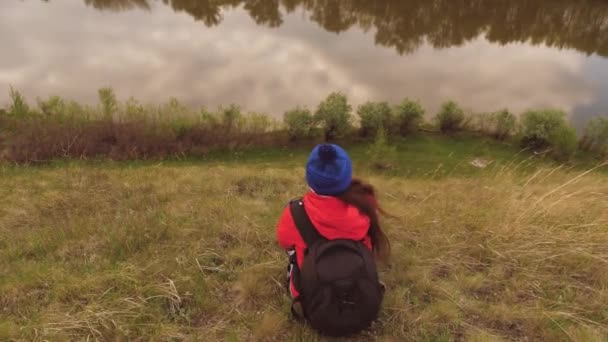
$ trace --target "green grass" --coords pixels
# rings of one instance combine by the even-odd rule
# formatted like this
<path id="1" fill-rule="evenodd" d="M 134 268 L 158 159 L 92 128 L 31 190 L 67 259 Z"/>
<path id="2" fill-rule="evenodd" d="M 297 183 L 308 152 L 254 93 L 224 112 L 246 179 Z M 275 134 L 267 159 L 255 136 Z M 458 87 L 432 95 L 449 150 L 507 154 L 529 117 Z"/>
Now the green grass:
<path id="1" fill-rule="evenodd" d="M 2 166 L 0 172 L 0 340 L 44 341 L 87 340 L 228 341 L 262 340 L 313 341 L 323 339 L 288 318 L 289 299 L 283 287 L 286 258 L 274 240 L 277 219 L 286 202 L 306 191 L 303 167 L 309 147 L 299 148 L 211 154 L 204 159 L 133 162 L 58 162 L 44 167 L 30 168 Z M 350 148 L 358 175 L 372 182 L 379 190 L 381 203 L 394 217 L 382 221 L 393 246 L 393 261 L 380 272 L 388 290 L 380 320 L 372 329 L 354 340 L 411 341 L 499 341 L 503 340 L 604 341 L 608 338 L 608 188 L 605 174 L 541 162 L 492 141 L 466 136 L 448 138 L 423 135 L 396 142 L 399 153 L 392 169 L 376 172 L 365 159 L 366 144 L 354 143 Z M 495 161 L 487 169 L 477 169 L 468 163 L 476 157 Z"/>
<path id="2" fill-rule="evenodd" d="M 469 164 L 470 160 L 481 158 L 492 162 L 492 167 L 503 167 L 509 165 L 523 165 L 528 172 L 538 166 L 557 165 L 553 160 L 535 158 L 527 151 L 522 151 L 508 143 L 502 143 L 492 139 L 468 133 L 452 136 L 446 136 L 430 133 L 422 133 L 403 138 L 390 138 L 390 144 L 398 151 L 390 169 L 383 172 L 384 176 L 405 176 L 419 178 L 434 177 L 434 178 L 452 175 L 475 176 L 481 171 Z M 316 143 L 311 141 L 277 148 L 251 148 L 232 150 L 213 150 L 200 157 L 169 158 L 162 160 L 109 161 L 105 159 L 83 161 L 71 159 L 59 159 L 37 168 L 62 168 L 66 166 L 102 166 L 106 168 L 136 168 L 160 165 L 168 166 L 219 165 L 240 165 L 244 163 L 251 167 L 264 168 L 269 167 L 290 169 L 302 165 L 306 160 L 310 151 Z M 352 139 L 338 143 L 347 147 L 350 154 L 354 156 L 357 169 L 369 172 L 373 171 L 366 157 L 369 147 L 369 141 Z M 599 161 L 589 156 L 583 156 L 573 161 L 572 165 L 582 169 L 595 166 Z M 4 163 L 5 173 L 14 170 L 21 172 L 25 169 Z"/>

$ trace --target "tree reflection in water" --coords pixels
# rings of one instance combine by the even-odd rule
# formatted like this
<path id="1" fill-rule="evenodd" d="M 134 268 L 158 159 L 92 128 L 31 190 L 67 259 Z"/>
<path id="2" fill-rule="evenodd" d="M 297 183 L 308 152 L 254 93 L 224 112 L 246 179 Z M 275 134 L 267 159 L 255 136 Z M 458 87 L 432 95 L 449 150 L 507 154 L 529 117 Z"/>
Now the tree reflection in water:
<path id="1" fill-rule="evenodd" d="M 425 41 L 436 48 L 459 46 L 482 35 L 490 42 L 503 44 L 521 42 L 546 45 L 550 47 L 575 49 L 584 53 L 608 56 L 608 2 L 595 0 L 521 0 L 499 1 L 477 0 L 305 0 L 162 0 L 163 4 L 170 6 L 175 12 L 185 12 L 208 26 L 218 25 L 223 21 L 222 12 L 242 6 L 257 24 L 272 27 L 281 26 L 284 14 L 300 10 L 305 10 L 311 20 L 330 32 L 340 33 L 356 26 L 366 30 L 374 30 L 376 44 L 395 48 L 401 54 L 414 52 Z M 150 9 L 154 0 L 84 0 L 86 4 L 97 9 L 119 11 L 137 8 Z"/>

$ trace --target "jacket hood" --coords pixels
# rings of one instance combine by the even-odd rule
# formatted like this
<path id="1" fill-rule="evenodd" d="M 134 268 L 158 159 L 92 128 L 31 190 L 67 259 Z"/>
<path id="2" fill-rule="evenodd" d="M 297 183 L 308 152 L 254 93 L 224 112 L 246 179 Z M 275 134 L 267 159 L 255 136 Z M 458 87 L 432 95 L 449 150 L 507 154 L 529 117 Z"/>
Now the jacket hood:
<path id="1" fill-rule="evenodd" d="M 355 207 L 347 204 L 336 197 L 330 196 L 323 196 L 310 191 L 305 195 L 303 199 L 307 214 L 318 231 L 322 235 L 328 239 L 334 239 L 341 238 L 355 240 L 361 240 L 367 235 L 370 224 L 369 218 L 363 214 Z"/>

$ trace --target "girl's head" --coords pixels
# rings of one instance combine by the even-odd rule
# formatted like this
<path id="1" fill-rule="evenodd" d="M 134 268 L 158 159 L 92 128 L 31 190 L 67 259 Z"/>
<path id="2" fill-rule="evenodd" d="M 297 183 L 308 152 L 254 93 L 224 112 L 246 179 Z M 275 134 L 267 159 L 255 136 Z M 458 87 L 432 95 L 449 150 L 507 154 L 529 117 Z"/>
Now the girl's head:
<path id="1" fill-rule="evenodd" d="M 306 175 L 307 183 L 314 192 L 320 195 L 331 196 L 335 196 L 346 191 L 350 185 L 352 180 L 352 163 L 346 151 L 337 145 L 333 144 L 321 144 L 314 148 L 308 160 L 306 167 Z"/>
<path id="2" fill-rule="evenodd" d="M 352 164 L 347 152 L 335 144 L 322 144 L 313 149 L 306 166 L 306 177 L 308 184 L 313 191 L 319 195 L 334 196 L 348 204 L 358 208 L 360 212 L 369 217 L 370 221 L 369 234 L 371 238 L 374 252 L 382 260 L 387 260 L 390 255 L 390 244 L 379 223 L 378 212 L 382 212 L 377 203 L 375 191 L 372 186 L 352 177 Z"/>

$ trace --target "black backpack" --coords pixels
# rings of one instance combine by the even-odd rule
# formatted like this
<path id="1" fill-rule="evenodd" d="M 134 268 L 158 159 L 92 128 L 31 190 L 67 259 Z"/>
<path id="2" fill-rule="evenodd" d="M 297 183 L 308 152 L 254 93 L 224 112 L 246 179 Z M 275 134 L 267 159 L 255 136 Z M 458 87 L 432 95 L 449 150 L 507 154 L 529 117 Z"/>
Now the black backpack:
<path id="1" fill-rule="evenodd" d="M 331 336 L 345 336 L 357 333 L 369 327 L 378 316 L 383 296 L 383 290 L 379 281 L 375 261 L 371 252 L 362 242 L 342 239 L 329 241 L 319 234 L 307 215 L 302 200 L 290 202 L 290 210 L 296 226 L 308 247 L 305 254 L 302 267 L 295 275 L 294 284 L 300 293 L 300 297 L 296 299 L 300 301 L 305 318 L 311 327 L 323 334 Z"/>

